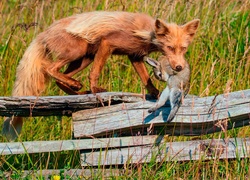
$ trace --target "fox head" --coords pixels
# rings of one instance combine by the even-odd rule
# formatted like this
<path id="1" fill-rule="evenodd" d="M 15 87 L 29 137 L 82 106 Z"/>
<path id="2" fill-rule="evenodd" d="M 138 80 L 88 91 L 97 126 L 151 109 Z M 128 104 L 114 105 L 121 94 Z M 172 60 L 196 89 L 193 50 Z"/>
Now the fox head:
<path id="1" fill-rule="evenodd" d="M 183 25 L 169 24 L 168 24 L 161 20 L 157 19 L 155 22 L 155 42 L 161 50 L 164 55 L 168 58 L 171 68 L 176 71 L 180 71 L 185 68 L 185 61 L 186 61 L 184 56 L 187 51 L 188 46 L 192 41 L 197 30 L 200 22 L 200 20 L 198 19 L 193 20 Z"/>

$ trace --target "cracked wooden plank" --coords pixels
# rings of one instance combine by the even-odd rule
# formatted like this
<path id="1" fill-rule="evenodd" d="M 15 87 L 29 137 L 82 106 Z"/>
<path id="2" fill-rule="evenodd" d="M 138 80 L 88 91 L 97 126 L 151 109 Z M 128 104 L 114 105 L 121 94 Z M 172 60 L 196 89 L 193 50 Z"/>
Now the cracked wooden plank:
<path id="1" fill-rule="evenodd" d="M 97 93 L 96 95 L 92 94 L 80 95 L 56 96 L 44 96 L 36 97 L 32 96 L 22 97 L 0 97 L 0 116 L 24 116 L 28 117 L 35 116 L 71 116 L 73 112 L 85 109 L 89 109 L 99 107 L 103 104 L 107 106 L 108 105 L 120 103 L 125 102 L 137 102 L 143 100 L 143 95 L 134 93 L 114 92 L 107 92 L 103 93 Z"/>
<path id="2" fill-rule="evenodd" d="M 132 103 L 126 103 L 80 111 L 73 113 L 74 136 L 77 138 L 81 137 L 96 136 L 96 137 L 110 135 L 108 134 L 125 135 L 134 135 L 138 133 L 142 134 L 155 133 L 162 131 L 166 134 L 177 135 L 198 135 L 212 133 L 222 130 L 250 125 L 250 90 L 244 90 L 242 91 L 234 92 L 227 94 L 222 94 L 217 96 L 213 96 L 200 98 L 185 98 L 174 119 L 171 123 L 165 123 L 170 111 L 170 107 L 168 103 L 163 107 L 151 114 L 146 111 L 156 102 L 148 100 Z"/>
<path id="3" fill-rule="evenodd" d="M 0 143 L 0 155 L 7 155 L 33 153 L 55 152 L 73 150 L 83 150 L 81 149 L 87 150 L 112 148 L 129 147 L 141 145 L 153 144 L 157 138 L 157 136 L 137 136 L 133 137 L 129 137 L 109 138 L 99 138 L 81 139 L 69 140 L 47 141 L 42 141 L 20 142 Z"/>
<path id="4" fill-rule="evenodd" d="M 101 166 L 118 165 L 130 164 L 143 163 L 148 163 L 152 161 L 155 163 L 157 162 L 170 161 L 179 161 L 200 160 L 204 160 L 213 159 L 216 161 L 219 159 L 228 159 L 237 158 L 237 159 L 250 157 L 250 138 L 230 138 L 226 139 L 199 140 L 192 141 L 178 142 L 172 142 L 162 143 L 157 146 L 149 145 L 145 146 L 141 146 L 129 147 L 117 149 L 106 149 L 99 151 L 85 152 L 81 153 L 81 166 L 96 166 L 103 165 Z"/>

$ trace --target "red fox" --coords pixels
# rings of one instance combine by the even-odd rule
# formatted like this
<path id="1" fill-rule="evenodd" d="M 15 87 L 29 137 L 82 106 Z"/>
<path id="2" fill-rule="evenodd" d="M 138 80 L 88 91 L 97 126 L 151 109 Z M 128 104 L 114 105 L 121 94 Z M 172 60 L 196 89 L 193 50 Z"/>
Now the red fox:
<path id="1" fill-rule="evenodd" d="M 49 78 L 50 77 L 54 78 L 60 88 L 69 94 L 81 94 L 86 92 L 78 92 L 82 87 L 81 83 L 71 77 L 83 69 L 93 62 L 93 65 L 89 74 L 90 90 L 93 93 L 101 92 L 105 90 L 97 86 L 100 73 L 108 57 L 112 54 L 127 55 L 149 93 L 157 97 L 159 92 L 154 86 L 151 81 L 143 60 L 143 57 L 154 51 L 160 51 L 168 57 L 171 67 L 177 71 L 181 71 L 185 66 L 185 62 L 184 55 L 197 30 L 199 23 L 198 19 L 193 20 L 183 25 L 169 24 L 159 19 L 155 19 L 145 14 L 124 12 L 112 12 L 99 11 L 95 12 L 89 12 L 64 18 L 55 22 L 46 30 L 38 35 L 32 42 L 25 52 L 17 68 L 16 77 L 12 96 L 38 96 L 42 93 Z M 22 120 L 19 116 L 12 118 L 7 118 L 4 123 L 3 133 L 14 138 L 16 134 L 13 128 L 20 132 L 22 125 Z M 67 64 L 68 66 L 65 72 L 61 74 L 60 69 Z"/>
<path id="2" fill-rule="evenodd" d="M 158 61 L 155 60 L 150 58 L 146 58 L 145 60 L 148 64 L 152 66 L 154 71 L 155 77 L 159 80 L 167 82 L 167 86 L 166 87 L 161 94 L 156 104 L 147 111 L 151 113 L 155 111 L 159 108 L 163 106 L 168 99 L 170 100 L 171 109 L 170 113 L 166 122 L 171 122 L 175 116 L 178 110 L 181 103 L 182 97 L 186 96 L 189 90 L 190 84 L 190 68 L 188 63 L 186 61 L 185 66 L 185 67 L 182 71 L 178 72 L 172 69 L 170 65 L 169 60 L 165 56 L 161 56 Z"/>

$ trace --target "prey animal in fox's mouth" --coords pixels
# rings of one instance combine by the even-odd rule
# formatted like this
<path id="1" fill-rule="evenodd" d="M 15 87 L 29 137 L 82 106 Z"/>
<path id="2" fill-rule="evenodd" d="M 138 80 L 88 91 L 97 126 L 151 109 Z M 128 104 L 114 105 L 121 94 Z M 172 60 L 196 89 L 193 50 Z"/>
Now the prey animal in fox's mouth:
<path id="1" fill-rule="evenodd" d="M 164 105 L 168 99 L 170 100 L 171 110 L 167 120 L 167 122 L 171 122 L 175 116 L 181 104 L 182 98 L 185 97 L 189 90 L 190 84 L 190 68 L 188 63 L 186 61 L 185 68 L 181 71 L 179 72 L 172 69 L 169 63 L 169 61 L 167 57 L 163 56 L 161 56 L 158 61 L 155 60 L 150 58 L 146 58 L 145 60 L 149 65 L 153 67 L 154 74 L 157 79 L 163 81 L 167 82 L 167 85 L 165 89 L 164 89 L 155 105 L 153 107 L 149 108 L 148 112 L 151 113 L 155 111 Z"/>

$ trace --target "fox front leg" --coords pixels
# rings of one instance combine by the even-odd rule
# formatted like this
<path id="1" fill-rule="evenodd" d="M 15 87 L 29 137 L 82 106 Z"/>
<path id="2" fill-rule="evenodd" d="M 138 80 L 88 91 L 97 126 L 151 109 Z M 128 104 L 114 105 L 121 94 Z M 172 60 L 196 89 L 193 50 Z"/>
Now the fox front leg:
<path id="1" fill-rule="evenodd" d="M 170 97 L 171 109 L 170 113 L 168 117 L 167 122 L 171 122 L 175 116 L 181 104 L 182 95 L 182 91 L 180 89 L 172 88 L 170 93 Z"/>
<path id="2" fill-rule="evenodd" d="M 159 108 L 163 106 L 169 98 L 170 92 L 170 90 L 168 86 L 163 90 L 163 91 L 160 96 L 159 100 L 157 102 L 153 107 L 149 108 L 148 112 L 151 113 L 155 111 Z"/>
<path id="3" fill-rule="evenodd" d="M 142 82 L 145 86 L 148 91 L 153 97 L 158 98 L 159 96 L 159 91 L 160 90 L 156 89 L 151 80 L 145 65 L 143 61 L 143 57 L 134 56 L 130 55 L 129 58 L 132 64 L 140 78 Z"/>
<path id="4" fill-rule="evenodd" d="M 95 55 L 95 56 L 92 68 L 89 75 L 90 87 L 92 93 L 106 92 L 106 89 L 104 89 L 100 87 L 97 86 L 100 74 L 101 74 L 101 70 L 102 70 L 107 59 L 112 53 L 112 48 L 111 48 L 109 40 L 105 39 L 103 39 L 100 44 L 98 49 Z"/>

